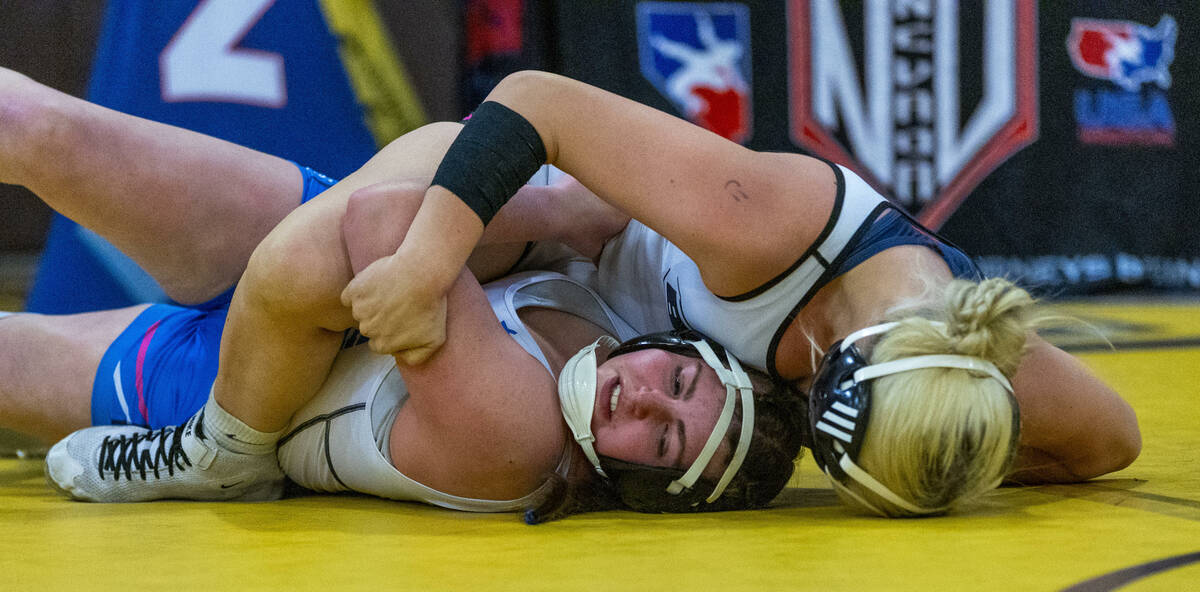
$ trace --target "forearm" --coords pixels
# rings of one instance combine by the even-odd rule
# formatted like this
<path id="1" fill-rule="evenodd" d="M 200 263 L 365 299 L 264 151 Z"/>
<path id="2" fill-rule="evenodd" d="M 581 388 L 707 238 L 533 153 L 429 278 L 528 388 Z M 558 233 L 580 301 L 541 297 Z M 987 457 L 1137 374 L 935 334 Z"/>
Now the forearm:
<path id="1" fill-rule="evenodd" d="M 1076 358 L 1033 335 L 1030 347 L 1013 381 L 1022 419 L 1022 446 L 1013 479 L 1031 482 L 1074 482 L 1092 478 L 1124 468 L 1133 462 L 1141 451 L 1141 437 L 1136 414 L 1128 403 Z"/>
<path id="2" fill-rule="evenodd" d="M 716 293 L 744 293 L 779 275 L 818 236 L 836 194 L 835 176 L 827 164 L 801 155 L 755 152 L 675 116 L 578 81 L 542 72 L 520 72 L 506 77 L 487 98 L 502 104 L 526 119 L 542 139 L 547 161 L 569 174 L 613 207 L 643 223 L 684 251 L 699 267 L 708 288 Z"/>
<path id="3" fill-rule="evenodd" d="M 1103 474 L 1109 471 L 1093 469 L 1080 471 L 1082 467 L 1075 463 L 1071 463 L 1055 457 L 1042 450 L 1023 446 L 1019 451 L 1013 468 L 1005 479 L 1006 483 L 1021 485 L 1034 485 L 1056 483 L 1077 483 Z"/>
<path id="4" fill-rule="evenodd" d="M 527 120 L 540 136 L 548 162 L 574 177 L 608 203 L 652 227 L 674 242 L 689 242 L 699 227 L 720 234 L 724 225 L 763 215 L 745 207 L 752 202 L 759 208 L 775 208 L 778 203 L 794 206 L 795 188 L 782 199 L 772 188 L 810 179 L 778 174 L 792 171 L 790 167 L 780 167 L 778 155 L 763 156 L 682 119 L 577 80 L 544 72 L 526 71 L 509 75 L 495 87 L 486 100 L 501 103 Z M 743 193 L 736 195 L 727 188 L 733 180 Z M 724 223 L 713 223 L 713 218 L 725 218 Z M 746 201 L 747 191 L 756 195 Z"/>
<path id="5" fill-rule="evenodd" d="M 698 128 L 634 102 L 570 78 L 544 72 L 526 71 L 506 76 L 489 94 L 486 100 L 503 104 L 527 120 L 541 139 L 548 163 L 556 166 L 593 189 L 605 188 L 604 199 L 615 206 L 638 214 L 639 219 L 654 219 L 658 217 L 655 207 L 661 205 L 634 190 L 641 183 L 628 183 L 627 176 L 636 176 L 642 169 L 653 167 L 655 162 L 638 153 L 634 146 L 639 140 L 629 135 L 633 131 L 670 136 L 676 125 L 688 132 L 695 132 Z"/>
<path id="6" fill-rule="evenodd" d="M 402 251 L 434 256 L 435 273 L 448 285 L 450 271 L 464 263 L 487 225 L 498 226 L 488 237 L 489 243 L 575 237 L 556 223 L 568 219 L 555 209 L 553 189 L 527 191 L 528 207 L 510 200 L 539 166 L 557 161 L 566 172 L 584 174 L 591 180 L 579 179 L 591 189 L 603 188 L 607 201 L 626 213 L 642 208 L 651 220 L 689 229 L 685 236 L 700 234 L 691 231 L 692 218 L 702 219 L 697 208 L 679 208 L 670 194 L 672 189 L 686 196 L 695 192 L 677 185 L 679 179 L 693 178 L 684 170 L 663 174 L 662 166 L 632 148 L 643 143 L 642 139 L 629 137 L 630 130 L 640 130 L 651 139 L 671 136 L 674 141 L 653 151 L 662 163 L 692 162 L 674 157 L 680 147 L 697 148 L 696 134 L 707 134 L 692 125 L 591 86 L 559 76 L 538 72 L 523 72 L 506 77 L 490 94 L 445 154 Z M 459 199 L 464 208 L 435 203 L 434 197 Z M 435 254 L 423 240 L 436 237 L 442 246 Z M 467 211 L 477 214 L 474 222 Z M 662 199 L 645 199 L 648 194 Z M 442 234 L 451 229 L 453 237 Z"/>
<path id="7" fill-rule="evenodd" d="M 1046 449 L 1023 445 L 1019 450 L 1013 469 L 1007 479 L 1010 482 L 1028 485 L 1046 483 L 1068 483 L 1081 482 L 1123 469 L 1131 464 L 1140 453 L 1141 441 L 1136 419 L 1131 409 L 1123 413 L 1115 413 L 1113 418 L 1095 425 L 1091 431 L 1083 431 L 1075 441 L 1060 441 L 1045 444 Z"/>
<path id="8" fill-rule="evenodd" d="M 472 119 L 456 137 L 441 160 L 405 239 L 393 257 L 415 267 L 418 262 L 426 267 L 425 285 L 434 290 L 447 290 L 481 239 L 485 227 L 507 202 L 546 161 L 541 142 L 536 132 L 525 119 L 500 104 L 486 102 L 475 111 Z"/>

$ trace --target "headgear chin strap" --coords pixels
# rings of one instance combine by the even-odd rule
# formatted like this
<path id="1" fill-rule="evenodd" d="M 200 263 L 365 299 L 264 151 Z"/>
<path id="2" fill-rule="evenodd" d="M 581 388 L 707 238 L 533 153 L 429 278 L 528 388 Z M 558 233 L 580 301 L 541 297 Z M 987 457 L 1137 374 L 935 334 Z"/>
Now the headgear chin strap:
<path id="1" fill-rule="evenodd" d="M 1009 381 L 993 363 L 977 357 L 961 355 L 928 355 L 914 356 L 877 364 L 868 364 L 854 343 L 861 339 L 883 333 L 897 326 L 899 322 L 890 322 L 859 329 L 832 346 L 824 358 L 814 378 L 809 399 L 814 458 L 836 488 L 876 513 L 886 516 L 884 512 L 857 494 L 847 486 L 849 481 L 854 481 L 891 503 L 915 514 L 932 514 L 944 512 L 948 507 L 927 508 L 916 505 L 896 494 L 856 464 L 868 424 L 872 400 L 870 381 L 885 376 L 923 368 L 956 368 L 979 372 L 999 382 L 1012 395 L 1013 390 Z M 1018 425 L 1016 403 L 1013 399 L 1014 425 Z"/>
<path id="2" fill-rule="evenodd" d="M 747 454 L 754 428 L 753 390 L 749 377 L 733 355 L 726 353 L 727 365 L 722 362 L 712 346 L 698 334 L 686 334 L 690 339 L 674 336 L 659 343 L 660 337 L 638 338 L 620 347 L 628 352 L 650 346 L 674 350 L 680 346 L 695 350 L 726 387 L 726 398 L 720 415 L 702 450 L 687 471 L 666 486 L 666 493 L 678 495 L 694 486 L 717 451 L 733 419 L 737 400 L 740 395 L 742 407 L 741 431 L 734 453 L 725 471 L 706 501 L 710 504 L 720 497 L 741 466 Z M 590 427 L 596 396 L 596 348 L 602 345 L 617 346 L 616 340 L 606 336 L 581 350 L 568 361 L 559 377 L 558 390 L 562 412 L 575 440 L 598 473 L 608 479 L 594 446 L 595 439 Z M 621 462 L 623 468 L 634 467 L 629 463 Z"/>

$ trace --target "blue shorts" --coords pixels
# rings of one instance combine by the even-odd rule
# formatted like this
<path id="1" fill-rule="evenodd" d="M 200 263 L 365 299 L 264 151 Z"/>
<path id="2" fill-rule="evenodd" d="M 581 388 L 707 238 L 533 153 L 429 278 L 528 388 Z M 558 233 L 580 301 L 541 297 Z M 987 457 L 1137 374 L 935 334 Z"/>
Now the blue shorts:
<path id="1" fill-rule="evenodd" d="M 102 358 L 94 381 L 91 409 L 92 425 L 131 424 L 156 428 L 183 423 L 205 403 L 216 375 L 220 341 L 234 286 L 215 298 L 199 305 L 154 304 L 140 314 L 111 344 Z M 301 165 L 303 192 L 300 203 L 308 202 L 337 181 Z"/>

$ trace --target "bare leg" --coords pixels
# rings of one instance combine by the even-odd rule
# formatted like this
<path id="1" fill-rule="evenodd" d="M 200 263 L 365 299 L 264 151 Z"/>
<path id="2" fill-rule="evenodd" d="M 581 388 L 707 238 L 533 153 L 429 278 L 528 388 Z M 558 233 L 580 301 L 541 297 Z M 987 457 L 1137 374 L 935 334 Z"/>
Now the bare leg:
<path id="1" fill-rule="evenodd" d="M 14 72 L 0 68 L 0 181 L 27 186 L 57 211 L 110 240 L 157 279 L 169 296 L 181 302 L 200 302 L 218 295 L 237 280 L 256 244 L 300 202 L 300 172 L 288 161 L 197 133 L 119 113 L 50 89 Z"/>
<path id="2" fill-rule="evenodd" d="M 90 415 L 92 386 L 100 360 L 107 348 L 146 306 L 142 305 L 118 310 L 58 316 L 19 314 L 0 319 L 0 398 L 0 426 L 34 436 L 50 443 L 73 431 L 91 425 Z"/>
<path id="3" fill-rule="evenodd" d="M 459 128 L 453 124 L 427 126 L 400 139 L 322 197 L 296 209 L 257 246 L 235 294 L 222 339 L 218 376 L 209 402 L 183 426 L 169 426 L 155 431 L 126 427 L 94 427 L 75 432 L 49 450 L 46 463 L 49 482 L 72 498 L 95 501 L 139 501 L 164 498 L 270 500 L 281 492 L 282 477 L 274 457 L 275 443 L 291 417 L 320 387 L 338 350 L 341 330 L 352 325 L 353 319 L 340 302 L 340 292 L 352 275 L 340 227 L 348 198 L 358 188 L 402 178 L 426 183 Z M 395 219 L 396 230 L 402 235 L 408 224 Z"/>
<path id="4" fill-rule="evenodd" d="M 341 291 L 353 276 L 343 242 L 341 224 L 349 195 L 358 189 L 398 178 L 426 184 L 460 127 L 455 124 L 433 124 L 407 134 L 389 145 L 368 163 L 317 199 L 296 210 L 269 235 L 255 252 L 233 301 L 223 337 L 218 377 L 214 386 L 215 399 L 222 407 L 254 429 L 269 433 L 284 428 L 294 413 L 317 391 L 329 370 L 340 343 L 341 332 L 355 322 L 340 300 Z M 390 220 L 402 237 L 408 220 Z"/>

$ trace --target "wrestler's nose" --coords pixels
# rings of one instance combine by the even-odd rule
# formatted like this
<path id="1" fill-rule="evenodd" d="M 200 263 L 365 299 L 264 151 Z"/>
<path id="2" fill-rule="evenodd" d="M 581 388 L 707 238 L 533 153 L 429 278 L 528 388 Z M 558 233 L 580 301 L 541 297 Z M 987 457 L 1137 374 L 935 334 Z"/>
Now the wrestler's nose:
<path id="1" fill-rule="evenodd" d="M 631 402 L 631 414 L 637 419 L 642 420 L 660 417 L 668 413 L 662 394 L 655 389 L 648 387 L 641 387 L 635 392 L 635 396 Z"/>

